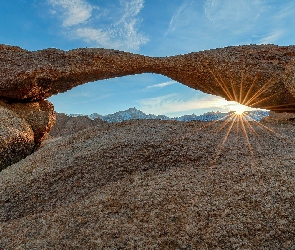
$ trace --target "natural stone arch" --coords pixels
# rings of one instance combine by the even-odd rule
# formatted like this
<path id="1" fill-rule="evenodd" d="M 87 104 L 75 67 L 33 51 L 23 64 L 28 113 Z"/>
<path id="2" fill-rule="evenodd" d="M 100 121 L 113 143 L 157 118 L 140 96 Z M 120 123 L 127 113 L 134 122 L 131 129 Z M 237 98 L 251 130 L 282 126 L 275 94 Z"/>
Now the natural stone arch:
<path id="1" fill-rule="evenodd" d="M 277 112 L 295 112 L 295 46 L 258 45 L 236 46 L 167 57 L 152 57 L 115 50 L 92 48 L 75 49 L 70 51 L 64 51 L 56 49 L 47 49 L 31 52 L 14 46 L 0 45 L 0 94 L 1 106 L 5 108 L 4 115 L 9 110 L 13 111 L 19 119 L 30 125 L 34 135 L 34 149 L 39 145 L 54 124 L 55 117 L 52 104 L 44 100 L 53 95 L 67 91 L 76 86 L 90 82 L 110 78 L 145 73 L 154 73 L 161 74 L 192 88 L 252 107 L 262 108 Z M 33 150 L 28 150 L 21 156 L 24 157 Z M 12 150 L 17 150 L 18 144 L 14 142 L 15 148 Z"/>
<path id="2" fill-rule="evenodd" d="M 74 87 L 88 82 L 120 76 L 145 73 L 159 73 L 190 87 L 211 94 L 220 96 L 228 100 L 239 102 L 252 107 L 263 108 L 275 111 L 283 111 L 294 112 L 295 108 L 294 85 L 295 46 L 257 45 L 235 46 L 168 57 L 151 57 L 115 50 L 88 48 L 65 51 L 54 49 L 48 49 L 32 52 L 16 47 L 1 45 L 0 50 L 0 66 L 1 70 L 0 91 L 0 98 L 10 102 L 26 101 L 26 102 L 43 100 L 55 94 L 67 91 Z"/>

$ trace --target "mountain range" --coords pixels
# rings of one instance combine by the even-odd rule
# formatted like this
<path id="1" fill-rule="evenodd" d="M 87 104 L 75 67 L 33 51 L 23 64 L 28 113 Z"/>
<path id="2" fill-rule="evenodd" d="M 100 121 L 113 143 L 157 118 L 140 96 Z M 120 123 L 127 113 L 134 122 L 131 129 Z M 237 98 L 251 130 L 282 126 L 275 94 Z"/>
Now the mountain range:
<path id="1" fill-rule="evenodd" d="M 224 113 L 226 112 L 207 112 L 201 115 L 195 115 L 194 113 L 189 115 L 184 115 L 179 117 L 175 117 L 171 118 L 167 116 L 163 115 L 146 114 L 140 110 L 139 110 L 134 107 L 123 111 L 116 112 L 112 114 L 104 115 L 105 116 L 95 113 L 88 116 L 92 120 L 99 118 L 109 123 L 126 121 L 127 120 L 144 120 L 148 119 L 159 120 L 166 120 L 189 121 L 194 121 L 196 120 L 203 121 L 225 120 L 232 112 Z M 244 117 L 248 120 L 260 121 L 264 116 L 268 116 L 269 111 L 259 110 L 254 111 L 245 111 L 246 116 Z M 70 114 L 67 116 L 75 117 L 80 116 L 84 116 L 80 114 Z"/>

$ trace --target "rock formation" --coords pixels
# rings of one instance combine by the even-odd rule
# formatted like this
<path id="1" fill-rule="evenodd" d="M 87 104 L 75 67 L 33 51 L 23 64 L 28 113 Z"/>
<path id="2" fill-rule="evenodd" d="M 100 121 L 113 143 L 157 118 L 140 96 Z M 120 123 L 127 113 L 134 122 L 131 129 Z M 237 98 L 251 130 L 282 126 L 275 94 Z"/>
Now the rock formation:
<path id="1" fill-rule="evenodd" d="M 34 141 L 34 135 L 33 131 L 31 127 L 25 120 L 21 118 L 14 112 L 0 105 L 0 171 L 4 168 L 12 164 L 17 162 L 33 152 L 35 144 Z"/>
<path id="2" fill-rule="evenodd" d="M 236 123 L 228 134 L 229 122 L 222 130 L 220 121 L 205 127 L 203 122 L 151 121 L 144 120 L 110 124 L 105 130 L 95 127 L 57 140 L 48 144 L 33 154 L 0 173 L 0 249 L 7 249 L 256 249 L 295 249 L 295 176 L 294 123 L 270 124 L 270 128 L 280 134 L 271 133 L 259 123 L 253 122 L 245 126 L 249 137 L 243 137 L 244 129 Z M 219 157 L 213 166 L 212 163 L 220 150 Z M 289 138 L 284 141 L 281 136 Z"/>
<path id="3" fill-rule="evenodd" d="M 192 88 L 223 97 L 228 100 L 233 100 L 248 106 L 267 109 L 277 112 L 295 112 L 295 46 L 257 45 L 238 46 L 191 53 L 190 54 L 167 57 L 151 57 L 114 50 L 88 48 L 65 51 L 54 49 L 47 49 L 31 52 L 14 46 L 0 45 L 0 94 L 1 106 L 13 111 L 17 116 L 16 118 L 24 119 L 31 127 L 34 132 L 34 139 L 35 147 L 40 144 L 54 123 L 53 105 L 44 100 L 52 95 L 64 92 L 76 86 L 92 81 L 128 75 L 146 73 L 155 73 L 164 75 Z"/>
<path id="4" fill-rule="evenodd" d="M 8 104 L 0 101 L 0 106 L 4 107 L 13 111 L 17 114 L 17 116 L 25 120 L 31 127 L 34 133 L 34 141 L 37 146 L 43 141 L 53 126 L 55 122 L 55 114 L 53 104 L 46 100 L 41 101 L 25 103 L 12 103 Z"/>
<path id="5" fill-rule="evenodd" d="M 83 116 L 83 115 L 75 117 L 72 117 L 62 113 L 56 113 L 56 121 L 54 127 L 50 130 L 49 135 L 51 137 L 58 137 L 71 135 L 78 132 L 88 128 L 91 128 L 97 126 L 101 128 L 105 128 L 109 126 L 107 122 L 104 121 L 99 118 L 91 119 L 87 116 Z"/>
<path id="6" fill-rule="evenodd" d="M 33 152 L 45 138 L 48 133 L 54 124 L 55 118 L 54 107 L 50 102 L 43 100 L 44 101 L 25 103 L 12 103 L 8 104 L 0 100 L 0 139 L 1 143 L 0 150 L 0 170 L 20 160 Z"/>
<path id="7" fill-rule="evenodd" d="M 0 67 L 1 71 L 0 90 L 0 98 L 9 101 L 33 101 L 42 100 L 58 93 L 64 92 L 78 85 L 97 80 L 127 75 L 145 73 L 156 73 L 164 75 L 193 88 L 250 106 L 276 111 L 295 112 L 295 86 L 294 79 L 295 57 L 295 46 L 257 45 L 235 46 L 168 57 L 151 57 L 113 50 L 88 48 L 65 51 L 54 49 L 48 49 L 32 52 L 16 47 L 1 45 L 0 50 Z"/>
<path id="8" fill-rule="evenodd" d="M 276 112 L 270 111 L 268 116 L 266 116 L 262 118 L 262 122 L 275 122 L 290 121 L 294 121 L 295 119 L 295 113 L 285 112 Z"/>

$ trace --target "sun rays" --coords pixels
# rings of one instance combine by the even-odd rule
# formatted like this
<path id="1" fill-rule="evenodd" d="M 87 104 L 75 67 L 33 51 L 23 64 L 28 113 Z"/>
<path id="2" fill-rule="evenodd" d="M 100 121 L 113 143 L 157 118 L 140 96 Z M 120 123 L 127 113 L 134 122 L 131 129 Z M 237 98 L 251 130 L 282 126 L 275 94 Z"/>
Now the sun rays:
<path id="1" fill-rule="evenodd" d="M 231 107 L 232 111 L 234 111 L 235 114 L 241 116 L 242 116 L 247 109 L 247 106 L 237 103 L 238 104 L 236 104 Z"/>
<path id="2" fill-rule="evenodd" d="M 212 133 L 215 135 L 222 135 L 210 162 L 210 165 L 213 166 L 217 163 L 219 158 L 222 157 L 224 151 L 229 140 L 235 139 L 237 147 L 241 147 L 241 143 L 243 149 L 248 151 L 248 155 L 253 159 L 248 164 L 255 164 L 255 159 L 259 154 L 259 152 L 255 152 L 255 147 L 253 146 L 253 142 L 261 144 L 265 143 L 263 138 L 265 135 L 274 137 L 286 143 L 291 143 L 293 146 L 295 142 L 288 138 L 288 135 L 282 134 L 275 129 L 268 126 L 264 123 L 259 122 L 251 116 L 250 110 L 254 110 L 250 107 L 256 106 L 277 97 L 277 93 L 271 93 L 269 89 L 276 83 L 275 81 L 276 77 L 270 77 L 261 87 L 261 80 L 258 75 L 252 76 L 251 77 L 242 70 L 240 80 L 237 84 L 232 77 L 230 80 L 230 85 L 226 84 L 219 73 L 214 73 L 210 68 L 209 71 L 220 88 L 227 100 L 231 100 L 231 102 L 223 103 L 224 105 L 228 107 L 230 112 L 225 116 L 218 120 L 207 123 L 197 130 L 199 131 L 212 128 Z M 279 111 L 295 111 L 295 104 L 282 104 L 284 105 L 268 106 L 269 109 Z M 257 88 L 258 84 L 257 84 L 260 80 L 260 85 L 259 89 Z"/>

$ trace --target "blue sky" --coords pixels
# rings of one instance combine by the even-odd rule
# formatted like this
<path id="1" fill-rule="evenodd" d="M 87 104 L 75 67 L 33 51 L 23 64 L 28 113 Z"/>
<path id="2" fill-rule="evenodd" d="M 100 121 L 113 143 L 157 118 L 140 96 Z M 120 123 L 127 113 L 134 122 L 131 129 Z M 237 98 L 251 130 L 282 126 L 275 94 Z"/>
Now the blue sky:
<path id="1" fill-rule="evenodd" d="M 29 50 L 38 50 L 51 47 L 68 50 L 80 47 L 99 47 L 116 49 L 153 56 L 167 56 L 223 47 L 232 45 L 253 44 L 269 44 L 286 45 L 295 44 L 295 1 L 291 0 L 1 0 L 0 5 L 0 38 L 2 44 L 16 45 Z M 228 111 L 233 105 L 220 98 L 211 95 L 207 95 L 177 83 L 166 77 L 154 74 L 144 74 L 117 78 L 90 83 L 75 88 L 65 93 L 54 96 L 49 99 L 55 106 L 57 112 L 90 114 L 95 112 L 103 115 L 133 107 L 140 109 L 146 113 L 163 114 L 173 117 L 184 114 L 201 114 L 208 111 Z"/>

